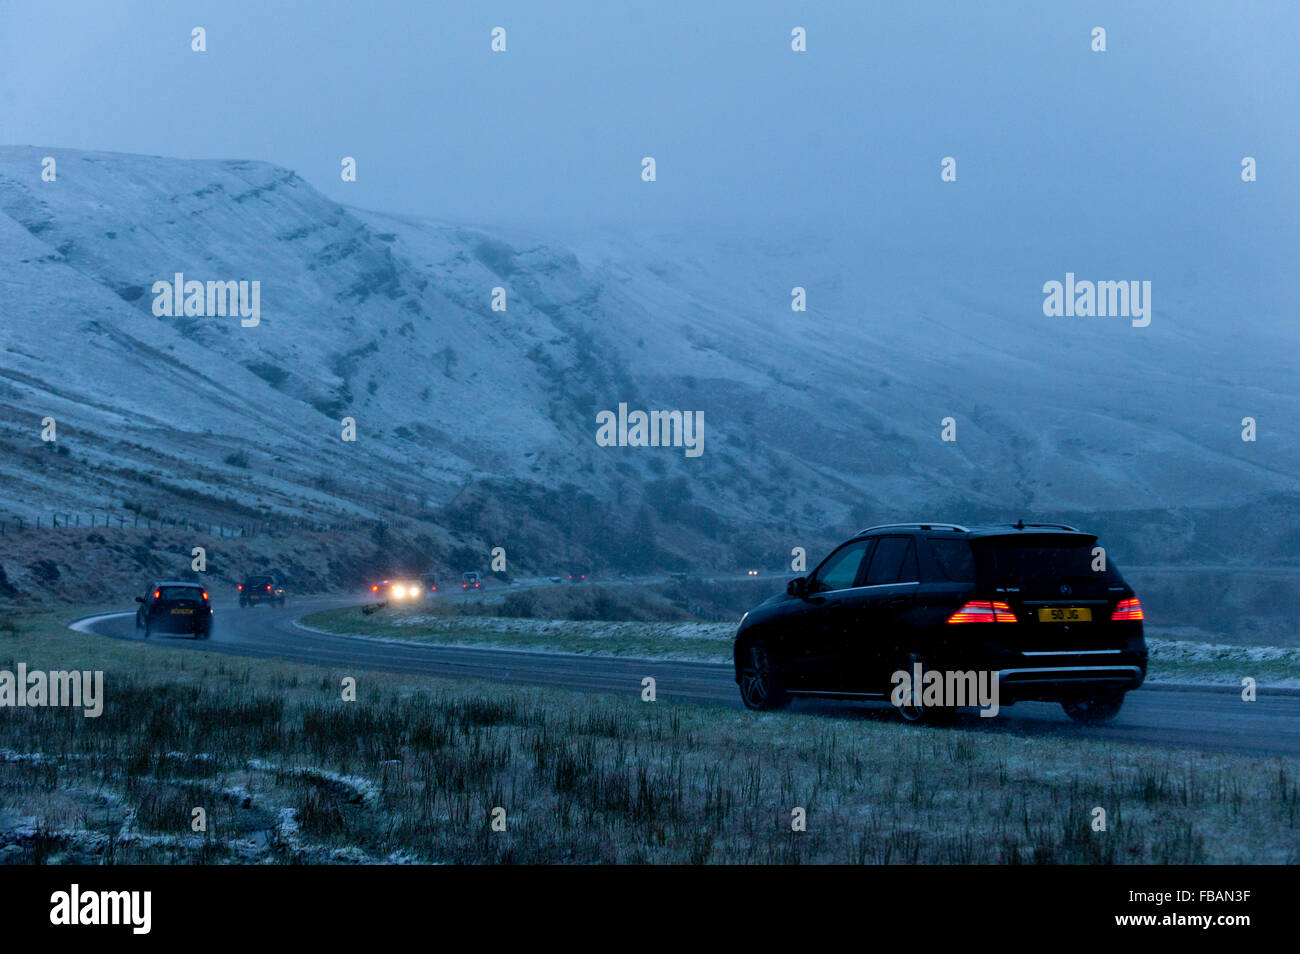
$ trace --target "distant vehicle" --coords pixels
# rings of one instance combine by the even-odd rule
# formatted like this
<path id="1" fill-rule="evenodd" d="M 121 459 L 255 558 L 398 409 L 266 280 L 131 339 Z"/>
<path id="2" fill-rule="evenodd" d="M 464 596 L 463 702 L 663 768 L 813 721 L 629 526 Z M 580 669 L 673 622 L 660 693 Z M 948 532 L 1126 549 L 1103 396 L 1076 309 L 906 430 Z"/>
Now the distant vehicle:
<path id="1" fill-rule="evenodd" d="M 136 597 L 136 602 L 142 604 L 136 612 L 136 628 L 147 640 L 154 633 L 191 635 L 196 639 L 208 639 L 211 633 L 213 613 L 208 594 L 199 583 L 162 581 L 154 584 L 149 595 Z"/>
<path id="2" fill-rule="evenodd" d="M 439 591 L 440 579 L 438 572 L 428 572 L 421 575 L 420 579 L 421 589 L 424 596 L 429 596 Z"/>
<path id="3" fill-rule="evenodd" d="M 481 588 L 482 582 L 479 573 L 475 572 L 467 572 L 462 574 L 462 589 L 477 589 Z"/>
<path id="4" fill-rule="evenodd" d="M 378 598 L 398 600 L 412 600 L 421 598 L 424 594 L 424 586 L 422 582 L 404 579 L 385 579 L 371 584 L 369 588 L 371 594 Z"/>
<path id="5" fill-rule="evenodd" d="M 755 577 L 759 576 L 759 571 L 756 569 L 751 569 L 746 573 L 750 577 Z"/>
<path id="6" fill-rule="evenodd" d="M 243 583 L 238 586 L 240 608 L 245 608 L 265 603 L 284 606 L 286 595 L 284 585 L 272 575 L 264 574 L 246 577 Z"/>
<path id="7" fill-rule="evenodd" d="M 568 573 L 567 582 L 572 583 L 580 583 L 585 582 L 588 576 L 588 571 L 584 568 L 576 568 Z"/>
<path id="8" fill-rule="evenodd" d="M 828 696 L 844 699 L 889 699 L 896 672 L 985 672 L 997 680 L 1000 706 L 1031 700 L 1059 702 L 1072 720 L 1088 724 L 1108 721 L 1118 715 L 1126 693 L 1143 685 L 1148 663 L 1141 602 L 1110 559 L 1097 564 L 1097 536 L 1061 525 L 1021 523 L 1011 526 L 965 527 L 944 523 L 892 524 L 866 529 L 837 548 L 810 574 L 790 580 L 785 591 L 745 614 L 734 639 L 734 675 L 746 707 L 759 710 L 780 708 L 793 696 Z M 950 707 L 923 706 L 914 698 L 897 709 L 906 722 L 934 721 L 954 712 Z"/>
<path id="9" fill-rule="evenodd" d="M 673 581 L 680 583 L 686 583 L 689 579 L 689 575 L 685 572 L 678 571 L 670 574 Z"/>

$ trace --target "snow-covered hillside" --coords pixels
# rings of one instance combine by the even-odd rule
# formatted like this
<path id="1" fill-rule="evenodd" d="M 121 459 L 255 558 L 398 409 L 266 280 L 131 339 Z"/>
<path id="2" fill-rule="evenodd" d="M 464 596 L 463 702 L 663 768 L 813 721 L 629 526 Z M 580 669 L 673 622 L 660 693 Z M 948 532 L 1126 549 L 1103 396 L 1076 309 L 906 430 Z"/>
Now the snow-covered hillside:
<path id="1" fill-rule="evenodd" d="M 387 516 L 396 511 L 435 522 L 441 507 L 484 486 L 515 488 L 519 496 L 496 491 L 498 526 L 519 505 L 544 524 L 547 499 L 582 492 L 631 526 L 635 517 L 703 539 L 737 527 L 780 533 L 848 526 L 855 519 L 957 518 L 976 510 L 1010 515 L 1227 506 L 1294 492 L 1300 413 L 1293 362 L 1296 333 L 1281 315 L 1233 312 L 1231 287 L 1212 296 L 1181 273 L 1155 276 L 1151 326 L 1133 329 L 1127 320 L 1045 318 L 1041 285 L 1074 269 L 1095 280 L 1154 276 L 1083 272 L 1087 263 L 921 254 L 839 245 L 834 237 L 737 236 L 721 224 L 715 234 L 590 233 L 564 240 L 347 208 L 325 198 L 291 171 L 268 165 L 5 146 L 0 162 L 0 511 L 27 516 L 92 506 L 187 506 L 201 518 L 231 513 Z M 689 459 L 681 449 L 598 447 L 596 412 L 628 407 L 704 412 L 704 455 Z M 187 279 L 260 281 L 261 324 L 249 328 L 233 317 L 155 317 L 152 286 L 180 271 Z M 62 456 L 40 444 L 42 418 L 55 417 Z M 57 182 L 41 181 L 42 156 L 57 157 Z M 1259 441 L 1241 441 L 1242 417 L 1258 420 Z M 790 310 L 793 287 L 807 289 L 808 312 Z M 356 418 L 357 441 L 340 440 L 342 417 Z M 956 442 L 940 440 L 945 417 L 956 419 Z M 493 288 L 505 289 L 506 311 L 492 310 Z"/>

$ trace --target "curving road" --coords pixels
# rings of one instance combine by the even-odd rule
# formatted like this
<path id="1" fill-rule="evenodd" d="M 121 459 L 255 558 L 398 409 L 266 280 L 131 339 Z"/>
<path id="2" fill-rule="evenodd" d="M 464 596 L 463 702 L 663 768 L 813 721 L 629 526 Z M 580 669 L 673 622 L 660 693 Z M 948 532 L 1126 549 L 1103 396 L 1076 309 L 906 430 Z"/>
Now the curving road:
<path id="1" fill-rule="evenodd" d="M 582 691 L 640 693 L 644 676 L 655 677 L 659 699 L 737 707 L 741 704 L 729 665 L 712 663 L 661 661 L 489 649 L 438 647 L 315 633 L 295 626 L 295 619 L 318 610 L 357 603 L 353 598 L 299 600 L 284 609 L 261 607 L 241 611 L 233 604 L 216 604 L 216 627 L 212 639 L 200 642 L 178 637 L 154 636 L 150 645 L 220 652 L 333 666 L 411 673 L 446 678 L 547 686 Z M 1106 727 L 1086 728 L 1071 723 L 1056 704 L 1024 703 L 1003 710 L 996 719 L 964 716 L 951 731 L 1010 732 L 1108 740 L 1251 755 L 1300 757 L 1300 693 L 1262 690 L 1256 703 L 1243 703 L 1237 690 L 1149 686 L 1130 694 L 1119 717 Z M 857 704 L 807 700 L 794 702 L 794 711 L 893 720 L 897 718 L 888 704 Z M 137 640 L 133 612 L 82 619 L 70 624 L 73 629 L 113 638 Z"/>

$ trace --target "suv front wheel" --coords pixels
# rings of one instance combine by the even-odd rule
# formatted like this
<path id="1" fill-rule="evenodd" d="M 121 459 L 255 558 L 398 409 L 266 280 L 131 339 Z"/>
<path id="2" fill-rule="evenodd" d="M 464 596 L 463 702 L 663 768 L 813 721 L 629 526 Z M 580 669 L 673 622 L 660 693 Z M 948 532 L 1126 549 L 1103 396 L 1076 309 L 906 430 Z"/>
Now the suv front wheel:
<path id="1" fill-rule="evenodd" d="M 1124 699 L 1124 692 L 1115 692 L 1088 697 L 1062 700 L 1061 704 L 1070 719 L 1079 723 L 1092 725 L 1104 723 L 1114 719 L 1121 709 Z"/>
<path id="2" fill-rule="evenodd" d="M 740 688 L 742 699 L 746 707 L 754 710 L 765 711 L 783 708 L 789 704 L 790 698 L 784 687 L 780 676 L 765 645 L 760 641 L 755 641 L 746 647 L 743 667 L 741 671 Z"/>

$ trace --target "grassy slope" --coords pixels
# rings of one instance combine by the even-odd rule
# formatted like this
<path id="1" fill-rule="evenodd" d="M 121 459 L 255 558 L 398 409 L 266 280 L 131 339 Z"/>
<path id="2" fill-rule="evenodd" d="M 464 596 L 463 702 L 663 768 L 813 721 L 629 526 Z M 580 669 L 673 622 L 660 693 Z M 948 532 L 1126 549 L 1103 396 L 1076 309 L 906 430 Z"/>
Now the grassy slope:
<path id="1" fill-rule="evenodd" d="M 240 659 L 81 635 L 63 629 L 64 613 L 21 616 L 0 630 L 0 667 L 105 669 L 106 711 L 98 721 L 67 710 L 0 709 L 0 858 L 15 862 L 433 861 L 448 862 L 1295 862 L 1300 807 L 1296 762 L 1172 752 L 1088 740 L 1024 738 L 1010 733 L 923 729 L 880 721 L 641 702 L 638 695 L 597 695 L 453 682 Z M 191 809 L 200 804 L 208 811 L 208 835 L 190 833 Z M 341 702 L 338 688 L 345 674 L 358 679 L 358 702 Z M 507 809 L 507 832 L 492 832 L 487 821 L 494 805 Z M 1091 831 L 1093 806 L 1107 809 L 1109 831 Z M 807 809 L 808 831 L 790 831 L 791 809 Z"/>

